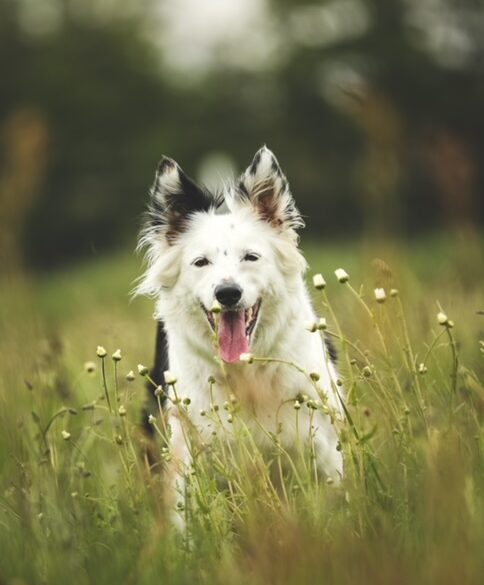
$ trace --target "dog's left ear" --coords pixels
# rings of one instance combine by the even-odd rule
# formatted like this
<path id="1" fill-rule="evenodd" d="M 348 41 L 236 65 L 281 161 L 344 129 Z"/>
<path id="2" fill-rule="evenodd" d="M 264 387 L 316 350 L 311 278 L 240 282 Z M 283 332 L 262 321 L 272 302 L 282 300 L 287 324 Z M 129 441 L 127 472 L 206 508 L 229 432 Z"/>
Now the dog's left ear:
<path id="1" fill-rule="evenodd" d="M 240 178 L 238 184 L 239 198 L 248 200 L 260 217 L 279 231 L 290 229 L 294 230 L 304 227 L 304 223 L 296 206 L 290 191 L 288 181 L 282 172 L 276 157 L 265 145 L 256 153 L 252 162 Z"/>

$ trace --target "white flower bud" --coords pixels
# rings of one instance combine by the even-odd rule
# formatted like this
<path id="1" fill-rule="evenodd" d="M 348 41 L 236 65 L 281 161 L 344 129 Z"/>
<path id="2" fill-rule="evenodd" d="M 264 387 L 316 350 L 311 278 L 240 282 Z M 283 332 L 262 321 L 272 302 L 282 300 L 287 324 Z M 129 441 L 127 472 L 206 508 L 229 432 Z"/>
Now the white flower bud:
<path id="1" fill-rule="evenodd" d="M 335 275 L 339 282 L 341 283 L 345 283 L 349 281 L 349 276 L 347 272 L 343 269 L 339 268 L 335 270 Z"/>
<path id="2" fill-rule="evenodd" d="M 112 359 L 115 361 L 121 361 L 122 357 L 120 348 L 119 350 L 118 348 L 112 355 Z"/>
<path id="3" fill-rule="evenodd" d="M 326 282 L 322 274 L 318 273 L 313 276 L 313 286 L 318 290 L 323 290 L 326 286 Z"/>
<path id="4" fill-rule="evenodd" d="M 375 298 L 378 303 L 384 303 L 387 297 L 386 296 L 385 290 L 382 288 L 376 288 L 374 291 Z"/>
<path id="5" fill-rule="evenodd" d="M 449 321 L 447 316 L 444 312 L 440 311 L 437 315 L 437 319 L 439 324 L 443 326 L 447 325 Z"/>
<path id="6" fill-rule="evenodd" d="M 390 291 L 390 296 L 394 298 L 398 296 L 399 294 L 399 293 L 398 289 L 394 288 L 393 287 Z"/>
<path id="7" fill-rule="evenodd" d="M 71 438 L 71 434 L 65 430 L 62 430 L 61 433 L 62 438 L 66 441 L 67 441 Z"/>
<path id="8" fill-rule="evenodd" d="M 118 411 L 119 415 L 122 417 L 126 416 L 127 412 L 126 408 L 122 405 L 120 405 Z"/>
<path id="9" fill-rule="evenodd" d="M 134 381 L 135 377 L 135 375 L 133 371 L 131 369 L 126 375 L 126 379 L 129 383 L 130 382 Z"/>
<path id="10" fill-rule="evenodd" d="M 103 358 L 107 355 L 107 353 L 106 349 L 102 346 L 98 345 L 100 346 L 97 346 L 96 353 L 98 357 Z"/>
<path id="11" fill-rule="evenodd" d="M 299 410 L 301 407 L 301 403 L 297 400 L 295 400 L 293 407 L 295 410 Z"/>
<path id="12" fill-rule="evenodd" d="M 147 367 L 141 364 L 138 364 L 137 369 L 138 369 L 138 373 L 142 376 L 146 376 L 147 375 L 149 371 Z"/>
<path id="13" fill-rule="evenodd" d="M 313 333 L 317 331 L 318 329 L 318 323 L 314 322 L 307 322 L 305 323 L 305 327 L 309 332 Z"/>
<path id="14" fill-rule="evenodd" d="M 252 353 L 241 353 L 239 357 L 239 361 L 244 362 L 249 364 L 253 363 L 254 359 L 254 357 Z"/>
<path id="15" fill-rule="evenodd" d="M 425 375 L 427 372 L 428 371 L 427 368 L 424 363 L 420 363 L 418 367 L 418 371 L 421 375 Z"/>
<path id="16" fill-rule="evenodd" d="M 86 372 L 91 373 L 95 372 L 96 368 L 97 367 L 95 362 L 89 361 L 84 364 L 84 368 Z"/>
<path id="17" fill-rule="evenodd" d="M 149 424 L 154 425 L 156 422 L 156 417 L 151 414 L 149 414 L 148 418 L 148 422 Z"/>
<path id="18" fill-rule="evenodd" d="M 173 373 L 171 371 L 167 370 L 164 373 L 164 380 L 167 385 L 173 385 L 177 383 L 177 379 Z"/>
<path id="19" fill-rule="evenodd" d="M 319 330 L 326 330 L 327 328 L 327 322 L 325 318 L 323 317 L 321 317 L 318 322 L 318 326 L 317 326 Z"/>

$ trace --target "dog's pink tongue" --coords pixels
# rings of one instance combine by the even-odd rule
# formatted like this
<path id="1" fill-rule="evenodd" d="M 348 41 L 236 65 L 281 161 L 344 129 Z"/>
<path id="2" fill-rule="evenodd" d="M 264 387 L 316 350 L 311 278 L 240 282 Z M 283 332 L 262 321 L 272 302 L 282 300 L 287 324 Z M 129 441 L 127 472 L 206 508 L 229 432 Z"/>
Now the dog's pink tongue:
<path id="1" fill-rule="evenodd" d="M 225 362 L 232 363 L 237 361 L 242 353 L 249 353 L 249 348 L 245 328 L 245 318 L 244 311 L 229 311 L 220 313 L 219 336 L 219 344 L 222 358 Z"/>

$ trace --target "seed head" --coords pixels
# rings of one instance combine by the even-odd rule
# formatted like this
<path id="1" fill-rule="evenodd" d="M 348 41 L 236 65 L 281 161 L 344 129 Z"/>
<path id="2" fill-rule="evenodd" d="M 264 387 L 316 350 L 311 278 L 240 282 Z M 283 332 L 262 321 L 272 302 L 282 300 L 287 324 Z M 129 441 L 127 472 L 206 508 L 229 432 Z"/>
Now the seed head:
<path id="1" fill-rule="evenodd" d="M 127 413 L 126 408 L 122 405 L 120 405 L 118 411 L 119 415 L 122 417 L 126 416 Z"/>
<path id="2" fill-rule="evenodd" d="M 201 409 L 199 413 L 202 417 L 206 416 L 206 414 L 207 414 L 205 409 Z"/>
<path id="3" fill-rule="evenodd" d="M 188 397 L 187 397 L 183 399 L 183 403 L 186 407 L 187 406 L 191 404 L 191 399 Z"/>
<path id="4" fill-rule="evenodd" d="M 384 303 L 387 297 L 386 296 L 385 290 L 382 288 L 376 288 L 374 291 L 375 298 L 378 303 Z"/>
<path id="5" fill-rule="evenodd" d="M 164 373 L 164 380 L 167 385 L 173 385 L 177 383 L 177 379 L 173 373 L 169 370 L 166 370 Z"/>
<path id="6" fill-rule="evenodd" d="M 214 376 L 212 375 L 210 375 L 207 380 L 210 385 L 215 384 L 216 381 Z"/>
<path id="7" fill-rule="evenodd" d="M 149 414 L 148 417 L 148 423 L 152 425 L 154 425 L 156 422 L 156 417 L 151 414 Z"/>
<path id="8" fill-rule="evenodd" d="M 390 296 L 394 298 L 398 296 L 399 294 L 399 293 L 398 289 L 394 288 L 393 287 L 390 291 Z"/>
<path id="9" fill-rule="evenodd" d="M 241 353 L 239 357 L 239 361 L 244 362 L 250 364 L 252 364 L 254 360 L 254 357 L 252 353 Z"/>
<path id="10" fill-rule="evenodd" d="M 424 375 L 426 374 L 428 370 L 425 364 L 424 363 L 420 363 L 418 367 L 418 370 L 419 374 Z"/>
<path id="11" fill-rule="evenodd" d="M 295 400 L 294 404 L 293 406 L 295 410 L 299 410 L 301 407 L 301 402 L 300 404 L 299 400 Z"/>
<path id="12" fill-rule="evenodd" d="M 118 434 L 115 436 L 115 440 L 116 444 L 121 445 L 123 444 L 123 439 L 121 435 Z"/>
<path id="13" fill-rule="evenodd" d="M 323 290 L 326 286 L 326 282 L 322 274 L 318 273 L 313 276 L 313 286 L 318 290 Z"/>
<path id="14" fill-rule="evenodd" d="M 222 308 L 220 304 L 217 300 L 214 300 L 214 301 L 210 310 L 211 310 L 211 312 L 215 314 L 219 314 L 221 312 Z"/>
<path id="15" fill-rule="evenodd" d="M 112 359 L 115 361 L 121 361 L 122 357 L 120 348 L 119 350 L 118 348 L 112 355 Z"/>
<path id="16" fill-rule="evenodd" d="M 61 433 L 62 438 L 66 441 L 67 441 L 71 438 L 71 434 L 67 431 L 66 430 L 62 430 Z"/>
<path id="17" fill-rule="evenodd" d="M 98 345 L 100 346 L 97 346 L 96 353 L 99 358 L 104 358 L 107 354 L 107 353 L 106 349 L 102 346 Z"/>
<path id="18" fill-rule="evenodd" d="M 129 383 L 130 382 L 134 381 L 135 377 L 135 375 L 133 371 L 131 369 L 126 375 L 126 379 Z"/>
<path id="19" fill-rule="evenodd" d="M 335 270 L 335 273 L 336 277 L 340 283 L 345 283 L 349 281 L 349 276 L 347 272 L 343 269 L 339 268 Z"/>
<path id="20" fill-rule="evenodd" d="M 155 388 L 154 393 L 155 397 L 158 397 L 163 395 L 163 389 L 161 385 L 159 385 Z"/>
<path id="21" fill-rule="evenodd" d="M 95 362 L 91 361 L 89 361 L 84 364 L 84 368 L 86 372 L 91 373 L 95 372 L 97 367 Z"/>
<path id="22" fill-rule="evenodd" d="M 439 324 L 443 326 L 444 326 L 448 325 L 449 321 L 447 316 L 444 312 L 440 311 L 437 315 L 437 319 Z"/>
<path id="23" fill-rule="evenodd" d="M 309 375 L 312 381 L 316 382 L 320 380 L 320 374 L 317 372 L 311 372 Z"/>
<path id="24" fill-rule="evenodd" d="M 234 422 L 233 421 L 233 416 L 232 414 L 228 414 L 227 418 L 227 422 L 230 423 Z"/>
<path id="25" fill-rule="evenodd" d="M 367 378 L 371 377 L 372 373 L 372 371 L 370 367 L 369 366 L 365 366 L 362 370 L 362 375 Z"/>
<path id="26" fill-rule="evenodd" d="M 327 328 L 327 323 L 326 319 L 322 317 L 322 318 L 319 319 L 317 328 L 320 330 L 326 330 Z"/>
<path id="27" fill-rule="evenodd" d="M 310 322 L 306 322 L 305 327 L 309 332 L 313 333 L 317 331 L 318 329 L 318 323 L 311 321 Z"/>
<path id="28" fill-rule="evenodd" d="M 146 376 L 147 375 L 149 371 L 147 367 L 141 364 L 138 364 L 137 369 L 138 369 L 138 373 L 142 376 Z"/>

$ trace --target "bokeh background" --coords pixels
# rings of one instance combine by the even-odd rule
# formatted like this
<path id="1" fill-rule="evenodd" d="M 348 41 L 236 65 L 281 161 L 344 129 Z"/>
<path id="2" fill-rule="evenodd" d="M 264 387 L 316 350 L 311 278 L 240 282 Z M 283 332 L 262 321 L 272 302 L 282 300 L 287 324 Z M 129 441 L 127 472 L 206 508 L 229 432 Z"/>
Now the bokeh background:
<path id="1" fill-rule="evenodd" d="M 0 0 L 0 272 L 58 270 L 120 249 L 132 251 L 156 162 L 163 152 L 177 159 L 190 175 L 210 183 L 219 176 L 243 171 L 257 148 L 265 142 L 276 153 L 291 182 L 298 203 L 307 220 L 307 235 L 324 240 L 409 241 L 431 232 L 450 234 L 463 256 L 460 268 L 475 275 L 480 257 L 478 232 L 484 220 L 483 174 L 484 136 L 484 14 L 480 0 L 332 0 L 307 2 L 296 0 Z"/>

